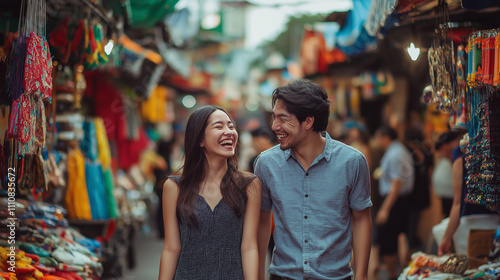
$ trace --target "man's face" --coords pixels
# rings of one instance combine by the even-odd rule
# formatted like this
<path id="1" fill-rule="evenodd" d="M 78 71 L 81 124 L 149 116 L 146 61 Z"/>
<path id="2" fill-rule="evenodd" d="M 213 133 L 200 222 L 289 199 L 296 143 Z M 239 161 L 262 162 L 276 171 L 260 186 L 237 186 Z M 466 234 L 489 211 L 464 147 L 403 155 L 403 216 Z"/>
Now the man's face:
<path id="1" fill-rule="evenodd" d="M 389 136 L 380 134 L 381 133 L 377 133 L 377 140 L 379 147 L 383 149 L 384 150 L 386 150 L 389 146 L 391 142 L 391 140 Z"/>
<path id="2" fill-rule="evenodd" d="M 305 131 L 302 126 L 299 122 L 295 115 L 292 114 L 287 111 L 284 103 L 282 100 L 278 99 L 274 106 L 272 114 L 273 118 L 272 129 L 276 134 L 282 150 L 293 148 L 300 144 L 303 140 L 305 136 Z"/>

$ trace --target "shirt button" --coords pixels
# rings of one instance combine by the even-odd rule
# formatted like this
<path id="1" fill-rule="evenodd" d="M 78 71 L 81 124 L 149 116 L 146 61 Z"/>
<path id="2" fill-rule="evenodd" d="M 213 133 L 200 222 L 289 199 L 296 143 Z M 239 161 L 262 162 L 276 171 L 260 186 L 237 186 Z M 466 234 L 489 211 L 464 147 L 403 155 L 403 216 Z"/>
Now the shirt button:
<path id="1" fill-rule="evenodd" d="M 305 194 L 306 199 L 308 196 L 308 194 Z"/>
<path id="2" fill-rule="evenodd" d="M 305 240 L 305 243 L 308 243 L 308 240 Z"/>
<path id="3" fill-rule="evenodd" d="M 308 172 L 304 175 L 309 176 L 309 173 Z"/>
<path id="4" fill-rule="evenodd" d="M 309 262 L 305 261 L 304 260 L 304 264 L 307 264 Z"/>
<path id="5" fill-rule="evenodd" d="M 309 216 L 304 216 L 304 219 L 307 219 L 308 217 Z"/>

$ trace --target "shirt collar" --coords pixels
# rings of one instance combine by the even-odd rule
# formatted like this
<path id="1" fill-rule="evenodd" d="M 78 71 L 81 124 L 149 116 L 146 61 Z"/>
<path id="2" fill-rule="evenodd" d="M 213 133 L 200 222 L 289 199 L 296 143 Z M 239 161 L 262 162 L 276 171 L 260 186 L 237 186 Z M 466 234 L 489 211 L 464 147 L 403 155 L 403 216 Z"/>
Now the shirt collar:
<path id="1" fill-rule="evenodd" d="M 320 133 L 322 134 L 321 135 L 326 138 L 325 141 L 325 147 L 322 153 L 317 157 L 317 161 L 321 160 L 323 157 L 328 162 L 330 161 L 332 154 L 333 146 L 333 142 L 329 134 L 324 131 Z M 293 153 L 291 148 L 290 148 L 284 151 L 285 160 L 289 160 L 291 158 L 292 158 L 296 159 Z"/>

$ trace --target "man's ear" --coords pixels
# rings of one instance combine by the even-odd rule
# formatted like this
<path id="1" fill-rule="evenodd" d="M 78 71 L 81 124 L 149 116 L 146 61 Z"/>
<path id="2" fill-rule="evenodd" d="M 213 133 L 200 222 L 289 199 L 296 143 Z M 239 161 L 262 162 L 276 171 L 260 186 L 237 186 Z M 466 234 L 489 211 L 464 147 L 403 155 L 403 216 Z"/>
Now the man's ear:
<path id="1" fill-rule="evenodd" d="M 309 116 L 308 118 L 307 116 L 303 123 L 304 128 L 308 130 L 313 128 L 314 122 L 314 118 L 313 116 Z"/>

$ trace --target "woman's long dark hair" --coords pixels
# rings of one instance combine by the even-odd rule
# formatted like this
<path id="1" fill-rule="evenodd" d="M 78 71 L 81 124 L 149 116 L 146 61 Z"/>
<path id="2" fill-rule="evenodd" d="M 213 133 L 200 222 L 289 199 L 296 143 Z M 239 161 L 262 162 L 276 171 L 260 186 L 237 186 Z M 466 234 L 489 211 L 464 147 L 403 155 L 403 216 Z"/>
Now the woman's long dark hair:
<path id="1" fill-rule="evenodd" d="M 204 150 L 200 145 L 203 140 L 209 117 L 215 110 L 221 110 L 229 116 L 225 110 L 217 106 L 207 105 L 196 110 L 189 118 L 187 124 L 185 133 L 184 154 L 185 159 L 182 174 L 179 181 L 180 190 L 177 202 L 177 218 L 180 223 L 186 222 L 191 227 L 196 228 L 198 224 L 194 212 L 195 201 L 198 196 L 201 182 L 207 177 L 205 167 L 207 161 Z M 243 214 L 246 198 L 245 185 L 242 184 L 244 177 L 242 172 L 238 170 L 237 154 L 227 159 L 228 169 L 221 182 L 221 192 L 224 200 L 232 209 L 238 218 Z"/>

